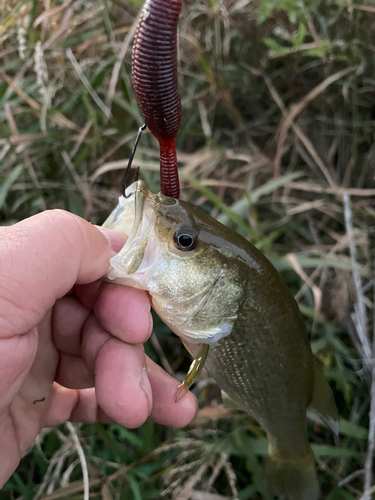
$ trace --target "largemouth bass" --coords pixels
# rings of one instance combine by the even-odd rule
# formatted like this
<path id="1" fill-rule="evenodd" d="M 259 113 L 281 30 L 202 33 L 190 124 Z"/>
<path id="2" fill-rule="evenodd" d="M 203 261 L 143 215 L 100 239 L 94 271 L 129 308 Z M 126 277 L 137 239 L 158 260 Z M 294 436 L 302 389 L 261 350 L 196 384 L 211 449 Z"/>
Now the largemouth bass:
<path id="1" fill-rule="evenodd" d="M 177 397 L 181 398 L 204 364 L 208 372 L 236 405 L 254 417 L 266 432 L 269 443 L 269 457 L 265 472 L 271 492 L 291 500 L 318 500 L 319 487 L 315 471 L 314 457 L 308 441 L 306 422 L 306 410 L 309 405 L 319 412 L 323 420 L 337 433 L 338 429 L 338 415 L 331 391 L 313 357 L 304 323 L 296 302 L 282 279 L 267 258 L 248 241 L 189 203 L 149 192 L 144 182 L 138 181 L 127 188 L 126 197 L 121 197 L 118 205 L 103 226 L 125 233 L 129 237 L 124 247 L 112 260 L 108 278 L 118 283 L 146 290 L 151 294 L 153 308 L 161 318 L 181 339 L 195 359 Z"/>

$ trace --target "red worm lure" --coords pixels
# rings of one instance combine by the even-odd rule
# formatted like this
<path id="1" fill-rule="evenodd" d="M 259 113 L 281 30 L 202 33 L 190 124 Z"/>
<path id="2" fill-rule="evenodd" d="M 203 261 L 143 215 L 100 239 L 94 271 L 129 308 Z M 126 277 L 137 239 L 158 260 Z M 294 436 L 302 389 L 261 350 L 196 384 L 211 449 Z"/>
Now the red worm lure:
<path id="1" fill-rule="evenodd" d="M 152 134 L 158 139 L 160 146 L 160 168 L 161 190 L 164 195 L 177 198 L 180 192 L 175 144 L 175 140 L 180 126 L 181 116 L 181 104 L 177 84 L 177 25 L 182 6 L 182 0 L 146 0 L 143 8 L 135 37 L 133 48 L 132 75 L 137 98 L 142 110 L 147 125 Z"/>

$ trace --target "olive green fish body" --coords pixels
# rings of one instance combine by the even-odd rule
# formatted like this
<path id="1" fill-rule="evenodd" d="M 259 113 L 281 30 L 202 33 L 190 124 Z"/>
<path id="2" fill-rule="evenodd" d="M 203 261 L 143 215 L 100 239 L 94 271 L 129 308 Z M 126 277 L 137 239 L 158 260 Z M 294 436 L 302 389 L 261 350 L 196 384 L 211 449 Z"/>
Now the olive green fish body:
<path id="1" fill-rule="evenodd" d="M 306 431 L 306 409 L 311 404 L 321 413 L 324 420 L 335 429 L 337 412 L 329 387 L 314 361 L 303 320 L 296 303 L 282 279 L 269 261 L 250 243 L 189 203 L 150 193 L 140 180 L 128 188 L 128 198 L 122 198 L 119 205 L 104 224 L 130 235 L 125 247 L 111 261 L 112 266 L 108 276 L 116 282 L 148 290 L 152 298 L 153 307 L 159 315 L 182 340 L 192 355 L 205 359 L 201 346 L 209 345 L 205 367 L 221 388 L 235 404 L 256 418 L 265 431 L 269 441 L 269 459 L 266 469 L 266 475 L 274 493 L 285 496 L 287 500 L 317 500 L 319 493 L 313 458 Z"/>
<path id="2" fill-rule="evenodd" d="M 296 303 L 279 274 L 264 256 L 250 243 L 236 234 L 236 243 L 232 242 L 227 251 L 232 253 L 232 281 L 239 281 L 238 285 L 241 289 L 241 302 L 230 335 L 211 345 L 205 367 L 221 388 L 237 406 L 252 415 L 266 431 L 271 445 L 283 451 L 284 457 L 295 458 L 305 456 L 309 448 L 305 421 L 307 408 L 311 401 L 313 389 L 313 372 L 312 355 L 304 323 Z M 185 341 L 189 350 L 194 354 L 196 350 L 195 346 Z M 225 287 L 223 289 L 223 304 L 226 299 Z M 241 259 L 238 255 L 247 255 L 247 259 Z"/>

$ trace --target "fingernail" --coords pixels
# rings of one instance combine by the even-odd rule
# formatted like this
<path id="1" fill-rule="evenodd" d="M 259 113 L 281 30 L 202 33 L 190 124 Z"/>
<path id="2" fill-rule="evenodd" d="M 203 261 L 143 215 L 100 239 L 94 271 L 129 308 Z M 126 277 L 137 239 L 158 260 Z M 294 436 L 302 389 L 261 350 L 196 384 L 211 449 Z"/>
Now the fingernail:
<path id="1" fill-rule="evenodd" d="M 125 235 L 119 232 L 115 231 L 99 226 L 95 226 L 104 236 L 106 239 L 108 243 L 110 248 L 116 252 L 119 252 L 124 245 L 127 239 Z"/>
<path id="2" fill-rule="evenodd" d="M 145 307 L 145 314 L 147 314 L 149 318 L 149 321 L 148 336 L 146 340 L 147 342 L 151 336 L 153 332 L 153 318 L 151 312 L 151 305 Z"/>
<path id="3" fill-rule="evenodd" d="M 141 377 L 140 384 L 142 388 L 145 392 L 147 396 L 148 400 L 148 414 L 149 416 L 152 410 L 152 391 L 150 382 L 148 376 L 146 367 L 144 367 L 142 371 Z"/>

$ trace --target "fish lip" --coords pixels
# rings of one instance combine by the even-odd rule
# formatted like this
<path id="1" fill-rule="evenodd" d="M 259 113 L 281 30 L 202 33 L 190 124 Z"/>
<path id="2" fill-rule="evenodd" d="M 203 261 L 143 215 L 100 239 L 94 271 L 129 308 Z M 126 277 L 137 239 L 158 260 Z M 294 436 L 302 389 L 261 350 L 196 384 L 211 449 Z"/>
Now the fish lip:
<path id="1" fill-rule="evenodd" d="M 139 181 L 132 184 L 126 188 L 124 195 L 119 197 L 118 203 L 114 210 L 110 214 L 102 226 L 109 229 L 120 232 L 129 238 L 133 229 L 135 217 L 135 196 L 137 189 L 143 192 L 148 191 L 143 181 Z"/>
<path id="2" fill-rule="evenodd" d="M 125 193 L 125 197 L 131 197 L 134 193 L 134 214 L 133 225 L 127 241 L 125 246 L 131 247 L 133 243 L 137 238 L 142 228 L 142 223 L 144 215 L 145 203 L 149 192 L 148 191 L 144 182 L 142 181 L 137 181 L 137 182 L 128 187 Z M 134 188 L 131 192 L 130 188 Z"/>
<path id="3" fill-rule="evenodd" d="M 126 278 L 137 273 L 143 262 L 150 234 L 152 233 L 154 226 L 154 221 L 155 204 L 151 194 L 143 181 L 137 181 L 127 188 L 125 195 L 126 199 L 134 195 L 134 215 L 132 227 L 127 241 L 122 249 L 110 260 L 111 266 L 107 276 L 111 280 L 117 280 L 122 278 Z M 137 286 L 135 283 L 131 285 Z"/>

